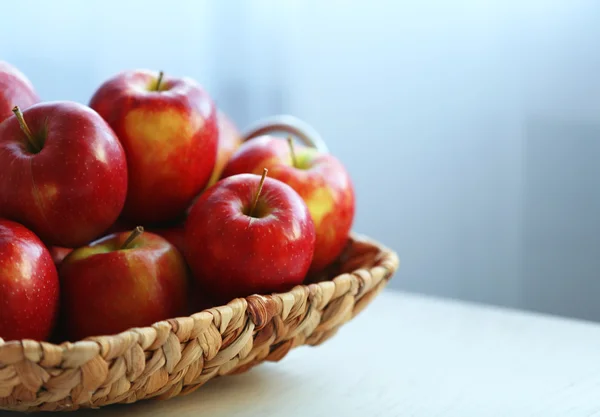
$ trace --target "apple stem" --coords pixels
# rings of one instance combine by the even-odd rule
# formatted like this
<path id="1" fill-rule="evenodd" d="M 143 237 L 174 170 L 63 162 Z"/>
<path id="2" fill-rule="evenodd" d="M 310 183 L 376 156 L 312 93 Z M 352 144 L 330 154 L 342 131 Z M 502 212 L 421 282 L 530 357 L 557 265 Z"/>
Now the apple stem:
<path id="1" fill-rule="evenodd" d="M 292 162 L 293 166 L 296 167 L 297 167 L 297 161 L 294 146 L 293 142 L 293 138 L 290 136 L 288 136 L 287 141 L 289 146 Z"/>
<path id="2" fill-rule="evenodd" d="M 160 91 L 160 87 L 163 79 L 164 73 L 165 72 L 161 71 L 159 73 L 157 82 L 156 87 L 156 91 Z"/>
<path id="3" fill-rule="evenodd" d="M 16 116 L 22 131 L 23 131 L 30 143 L 32 147 L 34 152 L 36 153 L 40 152 L 42 148 L 37 142 L 34 136 L 26 123 L 22 112 L 18 106 L 15 106 L 12 110 L 15 115 Z"/>
<path id="4" fill-rule="evenodd" d="M 255 195 L 251 209 L 248 216 L 252 217 L 256 208 L 266 177 L 268 172 L 268 168 L 264 168 L 263 172 L 256 195 Z"/>
<path id="5" fill-rule="evenodd" d="M 129 249 L 130 246 L 132 242 L 144 232 L 144 228 L 141 226 L 137 226 L 130 234 L 122 245 L 121 245 L 120 249 Z"/>

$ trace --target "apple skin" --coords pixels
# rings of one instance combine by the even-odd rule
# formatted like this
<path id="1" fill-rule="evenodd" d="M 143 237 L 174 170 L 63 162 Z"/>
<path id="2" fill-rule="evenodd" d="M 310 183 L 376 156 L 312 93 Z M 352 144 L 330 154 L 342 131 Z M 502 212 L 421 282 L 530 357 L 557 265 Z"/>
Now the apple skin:
<path id="1" fill-rule="evenodd" d="M 218 303 L 211 299 L 206 292 L 201 289 L 198 283 L 194 281 L 191 289 L 190 302 L 190 314 L 194 314 L 208 309 L 216 307 L 223 303 Z"/>
<path id="2" fill-rule="evenodd" d="M 200 289 L 210 296 L 211 303 L 225 303 L 234 298 L 247 296 L 257 293 L 261 294 L 286 291 L 303 282 L 313 257 L 315 241 L 315 229 L 306 204 L 292 188 L 280 181 L 266 177 L 254 217 L 245 214 L 251 207 L 262 176 L 254 174 L 239 174 L 220 181 L 204 192 L 193 205 L 185 224 L 185 238 L 186 258 Z"/>
<path id="3" fill-rule="evenodd" d="M 0 337 L 6 341 L 13 340 L 30 339 L 40 341 L 47 341 L 54 329 L 58 314 L 59 306 L 59 282 L 57 272 L 49 252 L 39 238 L 30 230 L 18 223 L 4 219 L 0 219 Z"/>
<path id="4" fill-rule="evenodd" d="M 53 260 L 54 264 L 58 267 L 62 261 L 74 250 L 71 248 L 66 248 L 58 246 L 50 246 L 48 249 L 50 253 Z"/>
<path id="5" fill-rule="evenodd" d="M 162 237 L 168 241 L 174 246 L 183 254 L 185 253 L 185 231 L 183 225 L 178 225 L 172 227 L 156 229 L 151 229 L 150 231 Z"/>
<path id="6" fill-rule="evenodd" d="M 164 238 L 150 232 L 145 232 L 138 236 L 127 249 L 119 249 L 131 233 L 124 232 L 105 236 L 86 246 L 76 249 L 67 256 L 59 267 L 62 303 L 62 319 L 65 335 L 71 341 L 80 340 L 89 336 L 117 334 L 130 328 L 147 326 L 159 321 L 186 315 L 188 310 L 187 297 L 189 273 L 182 254 Z"/>
<path id="7" fill-rule="evenodd" d="M 190 283 L 188 299 L 189 313 L 192 314 L 214 306 L 217 305 L 212 302 L 208 296 L 198 285 L 196 281 L 190 280 Z M 150 229 L 151 232 L 163 237 L 178 249 L 181 254 L 185 254 L 185 230 L 183 224 L 177 224 L 177 225 L 170 227 L 158 229 Z M 191 271 L 188 265 L 188 270 L 191 276 Z"/>
<path id="8" fill-rule="evenodd" d="M 238 128 L 228 115 L 219 110 L 217 115 L 219 136 L 218 143 L 218 150 L 216 163 L 207 187 L 211 186 L 219 180 L 223 170 L 231 157 L 243 142 L 242 136 Z"/>
<path id="9" fill-rule="evenodd" d="M 170 223 L 184 214 L 194 198 L 207 184 L 214 168 L 217 154 L 218 134 L 217 109 L 211 97 L 197 82 L 187 77 L 176 78 L 164 75 L 160 84 L 160 91 L 155 90 L 158 79 L 157 72 L 141 69 L 120 72 L 101 84 L 90 100 L 90 104 L 112 127 L 125 149 L 129 170 L 129 190 L 122 216 L 126 220 L 147 226 Z"/>
<path id="10" fill-rule="evenodd" d="M 19 69 L 5 61 L 0 61 L 0 122 L 8 118 L 13 115 L 12 110 L 15 106 L 19 106 L 23 110 L 41 101 L 39 96 L 31 82 Z"/>
<path id="11" fill-rule="evenodd" d="M 316 149 L 298 144 L 294 144 L 294 151 L 299 168 L 293 165 L 290 147 L 285 139 L 274 136 L 264 135 L 249 140 L 240 146 L 227 165 L 222 174 L 222 178 L 246 172 L 258 174 L 266 167 L 269 171 L 269 177 L 280 180 L 292 187 L 305 201 L 313 219 L 316 230 L 316 238 L 315 253 L 309 274 L 318 273 L 328 266 L 340 255 L 346 244 L 353 224 L 355 213 L 355 195 L 354 186 L 349 174 L 342 163 L 331 154 L 319 153 Z"/>
<path id="12" fill-rule="evenodd" d="M 21 129 L 17 117 L 13 115 L 0 124 L 0 165 L 2 172 L 0 179 L 0 216 L 22 223 L 34 232 L 48 246 L 76 247 L 87 243 L 101 235 L 118 217 L 123 207 L 127 191 L 127 167 L 125 153 L 114 133 L 105 121 L 94 111 L 87 106 L 74 102 L 59 101 L 38 103 L 23 111 L 23 117 L 33 134 L 45 137 L 43 147 L 39 153 L 29 151 L 29 141 Z"/>

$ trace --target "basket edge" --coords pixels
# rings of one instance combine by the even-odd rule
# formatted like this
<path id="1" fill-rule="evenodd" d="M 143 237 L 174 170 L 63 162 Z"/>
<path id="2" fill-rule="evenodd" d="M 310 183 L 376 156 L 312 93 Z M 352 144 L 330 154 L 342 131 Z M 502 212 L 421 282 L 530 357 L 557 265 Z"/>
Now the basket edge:
<path id="1" fill-rule="evenodd" d="M 400 261 L 397 253 L 385 245 L 366 235 L 352 232 L 349 237 L 349 242 L 371 245 L 378 249 L 380 260 L 377 265 L 368 268 L 361 267 L 349 272 L 339 274 L 329 280 L 321 282 L 298 284 L 286 292 L 263 295 L 257 294 L 236 298 L 223 305 L 216 306 L 193 313 L 187 316 L 175 317 L 156 322 L 148 326 L 131 328 L 116 334 L 90 337 L 73 342 L 66 341 L 58 344 L 50 342 L 26 339 L 6 341 L 0 338 L 0 368 L 26 359 L 45 367 L 78 368 L 99 354 L 107 360 L 119 355 L 118 351 L 110 352 L 112 346 L 129 346 L 134 343 L 140 344 L 144 350 L 153 350 L 151 345 L 161 346 L 164 341 L 156 337 L 160 334 L 177 333 L 177 322 L 191 318 L 208 323 L 220 321 L 220 317 L 228 314 L 228 308 L 242 308 L 258 328 L 269 320 L 274 314 L 282 314 L 281 308 L 285 308 L 282 301 L 290 296 L 311 299 L 321 294 L 330 292 L 332 283 L 335 290 L 330 297 L 316 301 L 326 306 L 329 301 L 349 292 L 360 298 L 382 280 L 389 281 L 400 266 Z M 371 284 L 365 282 L 364 276 L 374 275 L 373 271 L 382 278 Z"/>

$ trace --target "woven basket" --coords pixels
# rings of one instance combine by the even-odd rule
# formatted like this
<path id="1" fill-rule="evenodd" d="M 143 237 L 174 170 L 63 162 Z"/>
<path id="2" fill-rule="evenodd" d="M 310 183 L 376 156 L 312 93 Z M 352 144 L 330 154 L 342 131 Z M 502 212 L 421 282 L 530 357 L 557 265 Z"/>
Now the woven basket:
<path id="1" fill-rule="evenodd" d="M 149 398 L 164 399 L 190 393 L 214 377 L 244 372 L 264 361 L 280 361 L 292 348 L 302 345 L 318 345 L 334 335 L 341 326 L 362 311 L 384 287 L 398 268 L 398 257 L 393 251 L 364 236 L 352 235 L 343 254 L 326 276 L 281 294 L 251 296 L 234 300 L 226 305 L 208 309 L 190 316 L 158 322 L 148 327 L 131 329 L 117 335 L 90 338 L 73 343 L 54 344 L 27 340 L 5 342 L 0 338 L 0 409 L 22 411 L 57 411 L 93 408 L 116 403 L 130 403 Z"/>

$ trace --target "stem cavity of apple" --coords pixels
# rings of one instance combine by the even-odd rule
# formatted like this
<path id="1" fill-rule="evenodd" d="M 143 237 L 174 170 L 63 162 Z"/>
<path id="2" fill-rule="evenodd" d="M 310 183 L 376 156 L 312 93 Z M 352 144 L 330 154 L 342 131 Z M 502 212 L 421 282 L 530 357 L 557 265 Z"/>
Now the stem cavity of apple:
<path id="1" fill-rule="evenodd" d="M 156 91 L 160 91 L 161 84 L 164 76 L 164 72 L 162 71 L 160 71 L 158 77 L 158 79 L 156 85 Z"/>
<path id="2" fill-rule="evenodd" d="M 38 153 L 42 150 L 42 146 L 40 145 L 27 125 L 22 112 L 19 107 L 20 106 L 15 106 L 12 110 L 16 117 L 19 123 L 21 130 L 23 131 L 27 138 L 31 147 L 32 153 Z"/>
<path id="3" fill-rule="evenodd" d="M 248 215 L 251 217 L 253 217 L 261 192 L 268 172 L 268 168 L 264 168 L 262 176 L 260 180 L 258 189 L 253 201 L 253 203 L 250 211 Z"/>
<path id="4" fill-rule="evenodd" d="M 287 141 L 289 146 L 292 162 L 293 166 L 296 167 L 297 167 L 297 160 L 296 156 L 293 142 L 293 138 L 290 136 L 288 136 Z"/>
<path id="5" fill-rule="evenodd" d="M 129 249 L 132 242 L 144 232 L 144 228 L 141 226 L 137 226 L 130 234 L 122 245 L 121 244 L 120 250 L 127 249 Z"/>

